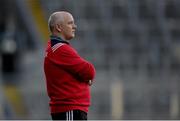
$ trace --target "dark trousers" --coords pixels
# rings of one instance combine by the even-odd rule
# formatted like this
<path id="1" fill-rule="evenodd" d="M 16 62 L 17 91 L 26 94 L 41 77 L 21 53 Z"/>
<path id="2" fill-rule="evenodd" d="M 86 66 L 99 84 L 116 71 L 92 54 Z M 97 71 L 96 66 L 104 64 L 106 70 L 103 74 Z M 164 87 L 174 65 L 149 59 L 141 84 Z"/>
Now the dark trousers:
<path id="1" fill-rule="evenodd" d="M 70 121 L 75 120 L 87 120 L 87 113 L 83 111 L 79 110 L 71 110 L 71 111 L 59 113 L 51 113 L 52 120 L 66 120 Z"/>

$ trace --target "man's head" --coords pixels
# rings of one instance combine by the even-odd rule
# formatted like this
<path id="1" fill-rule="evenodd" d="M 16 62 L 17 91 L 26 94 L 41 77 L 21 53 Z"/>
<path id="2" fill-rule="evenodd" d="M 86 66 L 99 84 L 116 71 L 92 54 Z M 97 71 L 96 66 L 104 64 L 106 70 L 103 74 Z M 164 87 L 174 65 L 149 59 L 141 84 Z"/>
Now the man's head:
<path id="1" fill-rule="evenodd" d="M 73 16 L 68 12 L 64 11 L 58 11 L 60 12 L 55 12 L 52 14 L 51 15 L 49 18 L 49 19 L 48 23 L 49 27 L 50 30 L 53 35 L 59 36 L 63 39 L 65 40 L 69 40 L 75 37 L 75 31 L 77 26 L 75 25 Z"/>

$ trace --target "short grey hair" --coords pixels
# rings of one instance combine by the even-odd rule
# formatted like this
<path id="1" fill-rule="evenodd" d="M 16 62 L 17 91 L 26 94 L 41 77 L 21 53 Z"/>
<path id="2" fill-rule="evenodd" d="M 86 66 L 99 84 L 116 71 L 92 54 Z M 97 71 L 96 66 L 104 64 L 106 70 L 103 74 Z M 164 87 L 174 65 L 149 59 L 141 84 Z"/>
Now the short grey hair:
<path id="1" fill-rule="evenodd" d="M 48 26 L 50 31 L 53 32 L 53 30 L 56 24 L 60 23 L 64 21 L 64 16 L 60 14 L 64 13 L 62 12 L 64 11 L 60 12 L 54 12 L 54 13 L 50 15 L 48 22 Z"/>

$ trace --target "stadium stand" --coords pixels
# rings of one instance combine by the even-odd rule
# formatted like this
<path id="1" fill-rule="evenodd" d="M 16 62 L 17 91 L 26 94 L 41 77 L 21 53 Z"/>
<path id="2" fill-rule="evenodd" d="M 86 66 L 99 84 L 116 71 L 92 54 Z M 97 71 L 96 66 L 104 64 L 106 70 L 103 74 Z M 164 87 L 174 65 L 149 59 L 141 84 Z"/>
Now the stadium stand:
<path id="1" fill-rule="evenodd" d="M 90 108 L 90 112 L 89 119 L 138 119 L 180 119 L 180 92 L 179 88 L 180 56 L 180 42 L 179 44 L 180 36 L 180 0 L 71 0 L 53 0 L 53 2 L 49 0 L 25 0 L 30 7 L 28 8 L 31 13 L 32 20 L 36 21 L 37 29 L 41 34 L 43 42 L 47 36 L 45 33 L 46 23 L 50 14 L 55 11 L 64 10 L 71 12 L 75 18 L 75 21 L 78 27 L 75 40 L 71 42 L 81 55 L 94 64 L 97 71 L 96 82 L 92 87 L 92 105 Z M 48 101 L 44 87 L 42 70 L 36 69 L 41 67 L 43 56 L 43 46 L 37 46 L 41 47 L 36 54 L 31 52 L 24 54 L 24 66 L 23 79 L 28 81 L 23 82 L 20 87 L 24 95 L 29 112 L 29 119 L 49 119 L 48 109 L 48 105 L 46 105 Z M 36 37 L 37 44 L 42 44 Z M 33 28 L 26 27 L 28 31 Z M 30 36 L 36 36 L 33 32 Z M 42 20 L 42 24 L 37 24 Z M 16 0 L 20 2 L 24 0 Z M 40 100 L 36 101 L 38 97 Z"/>
<path id="2" fill-rule="evenodd" d="M 111 90 L 108 86 L 108 84 L 112 84 L 118 80 L 124 88 L 122 89 L 123 93 L 123 115 L 119 119 L 178 119 L 180 114 L 175 111 L 179 109 L 179 105 L 177 109 L 173 106 L 177 104 L 172 102 L 179 99 L 179 92 L 176 88 L 179 83 L 177 79 L 180 64 L 179 61 L 178 49 L 180 36 L 179 18 L 180 12 L 179 8 L 180 2 L 177 0 L 114 0 L 110 1 L 98 0 L 92 0 L 88 1 L 80 0 L 74 1 L 60 0 L 54 0 L 54 2 L 46 0 L 41 0 L 41 1 L 46 18 L 54 11 L 59 10 L 66 10 L 71 12 L 75 17 L 78 27 L 77 40 L 73 42 L 76 47 L 82 55 L 93 62 L 97 69 L 97 85 L 93 88 L 94 100 L 92 108 L 92 119 L 96 119 L 101 117 L 105 119 L 112 119 L 110 110 L 111 108 Z M 98 94 L 103 95 L 103 100 L 96 98 Z"/>

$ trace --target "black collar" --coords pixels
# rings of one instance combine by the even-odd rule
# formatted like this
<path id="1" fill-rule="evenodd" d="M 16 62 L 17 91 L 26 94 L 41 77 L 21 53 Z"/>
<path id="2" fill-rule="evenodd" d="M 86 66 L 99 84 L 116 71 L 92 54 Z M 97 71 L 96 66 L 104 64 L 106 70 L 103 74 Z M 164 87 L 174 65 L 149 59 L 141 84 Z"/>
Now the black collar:
<path id="1" fill-rule="evenodd" d="M 58 43 L 62 43 L 69 44 L 69 42 L 62 40 L 60 37 L 52 35 L 50 37 L 51 42 L 51 46 L 53 46 Z"/>

